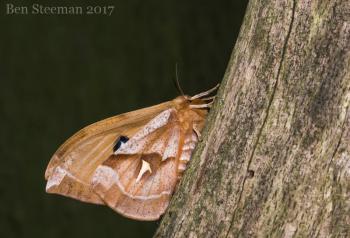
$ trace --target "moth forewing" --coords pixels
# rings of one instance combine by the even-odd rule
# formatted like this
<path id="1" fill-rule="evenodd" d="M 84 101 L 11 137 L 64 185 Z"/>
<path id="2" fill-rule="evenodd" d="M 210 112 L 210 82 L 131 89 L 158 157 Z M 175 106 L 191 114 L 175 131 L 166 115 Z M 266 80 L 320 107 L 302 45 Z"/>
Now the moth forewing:
<path id="1" fill-rule="evenodd" d="M 192 97 L 180 96 L 171 101 L 147 108 L 138 110 L 100 121 L 85 128 L 74 135 L 63 144 L 53 156 L 47 168 L 45 176 L 47 180 L 47 191 L 71 197 L 87 202 L 100 204 L 104 203 L 119 213 L 127 217 L 139 220 L 156 220 L 163 214 L 168 205 L 169 201 L 178 181 L 186 167 L 204 124 L 208 108 L 211 102 L 207 103 L 202 97 L 207 95 L 210 91 Z"/>
<path id="2" fill-rule="evenodd" d="M 52 157 L 47 167 L 45 174 L 47 181 L 46 191 L 50 193 L 55 193 L 70 197 L 87 202 L 95 203 L 99 204 L 104 203 L 96 193 L 92 191 L 91 182 L 91 178 L 97 167 L 101 164 L 111 155 L 115 141 L 119 135 L 125 135 L 130 137 L 138 131 L 150 120 L 158 114 L 168 108 L 172 105 L 171 101 L 154 106 L 138 110 L 112 117 L 95 123 L 82 129 L 66 141 L 55 153 Z"/>

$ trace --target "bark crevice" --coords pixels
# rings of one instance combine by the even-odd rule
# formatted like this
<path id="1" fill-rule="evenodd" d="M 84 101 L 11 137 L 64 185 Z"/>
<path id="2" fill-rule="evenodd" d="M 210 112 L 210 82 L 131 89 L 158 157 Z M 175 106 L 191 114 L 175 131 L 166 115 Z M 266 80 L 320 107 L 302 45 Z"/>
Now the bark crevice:
<path id="1" fill-rule="evenodd" d="M 250 169 L 250 165 L 252 161 L 257 147 L 259 143 L 260 139 L 268 118 L 271 106 L 275 97 L 275 94 L 277 90 L 278 83 L 280 79 L 280 76 L 288 45 L 288 41 L 289 41 L 293 26 L 295 14 L 296 4 L 296 0 L 293 0 L 291 19 L 283 46 L 281 54 L 281 59 L 279 64 L 276 78 L 272 93 L 267 106 L 266 113 L 265 117 L 262 124 L 257 136 L 256 141 L 254 144 L 251 155 L 249 159 L 246 171 L 247 172 L 247 174 Z M 225 236 L 226 238 L 230 234 L 231 228 L 234 221 L 235 214 L 239 203 L 240 203 L 245 184 L 246 183 L 247 175 L 242 182 L 242 187 L 240 190 L 239 196 L 238 198 L 237 205 L 234 209 L 233 214 L 231 219 L 231 223 L 226 235 Z"/>
<path id="2" fill-rule="evenodd" d="M 346 111 L 344 121 L 341 128 L 341 133 L 338 140 L 335 148 L 330 160 L 328 164 L 328 171 L 330 167 L 333 161 L 333 160 L 336 156 L 341 145 L 341 144 L 345 130 L 346 123 L 348 120 L 347 121 L 348 115 L 348 113 L 349 105 L 346 109 Z"/>

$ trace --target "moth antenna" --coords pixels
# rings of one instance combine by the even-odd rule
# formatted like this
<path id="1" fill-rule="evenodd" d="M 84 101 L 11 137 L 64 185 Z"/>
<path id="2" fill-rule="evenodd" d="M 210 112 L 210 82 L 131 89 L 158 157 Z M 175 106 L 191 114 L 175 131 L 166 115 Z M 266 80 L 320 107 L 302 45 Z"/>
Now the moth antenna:
<path id="1" fill-rule="evenodd" d="M 191 97 L 190 100 L 194 100 L 208 95 L 210 94 L 217 89 L 220 85 L 221 84 L 217 84 L 215 87 L 204 92 L 198 94 Z"/>
<path id="2" fill-rule="evenodd" d="M 185 96 L 184 92 L 181 87 L 179 82 L 178 75 L 178 65 L 176 62 L 175 67 L 176 81 L 175 81 L 177 89 L 178 89 L 179 93 L 183 96 Z"/>

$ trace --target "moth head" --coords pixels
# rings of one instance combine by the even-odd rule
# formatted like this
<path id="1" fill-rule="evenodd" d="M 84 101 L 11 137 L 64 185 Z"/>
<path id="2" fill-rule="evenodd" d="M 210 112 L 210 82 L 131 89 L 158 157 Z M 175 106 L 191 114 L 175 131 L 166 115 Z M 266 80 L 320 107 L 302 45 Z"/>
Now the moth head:
<path id="1" fill-rule="evenodd" d="M 205 109 L 209 109 L 212 104 L 215 97 L 216 96 L 210 96 L 210 94 L 216 90 L 219 86 L 219 84 L 213 88 L 207 91 L 197 94 L 193 96 L 183 95 L 176 97 L 173 101 L 175 108 L 179 110 L 179 109 L 188 108 L 193 109 L 197 108 L 198 109 L 202 108 Z"/>

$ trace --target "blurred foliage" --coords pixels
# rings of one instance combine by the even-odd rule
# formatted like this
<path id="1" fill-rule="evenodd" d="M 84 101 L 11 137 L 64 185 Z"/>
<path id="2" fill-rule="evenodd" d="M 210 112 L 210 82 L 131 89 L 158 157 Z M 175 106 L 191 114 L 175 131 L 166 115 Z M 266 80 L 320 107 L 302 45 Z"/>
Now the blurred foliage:
<path id="1" fill-rule="evenodd" d="M 221 81 L 238 33 L 245 9 L 246 1 L 171 0 L 167 1 L 157 0 L 127 0 L 123 1 L 90 1 L 92 5 L 115 5 L 115 11 L 112 16 L 5 16 L 5 2 L 1 1 L 0 40 L 0 78 L 1 82 L 0 93 L 1 106 L 0 111 L 1 132 L 0 145 L 1 166 L 0 171 L 0 237 L 151 237 L 157 226 L 158 222 L 137 222 L 122 217 L 105 207 L 86 204 L 67 198 L 45 193 L 44 171 L 51 156 L 61 143 L 75 132 L 84 126 L 110 116 L 152 105 L 174 98 L 178 95 L 173 83 L 175 75 L 175 63 L 179 64 L 179 75 L 181 84 L 186 94 L 194 94 L 212 87 Z M 49 1 L 51 5 L 70 5 L 87 6 L 83 1 L 63 1 Z M 11 0 L 15 5 L 31 5 L 29 1 Z"/>

